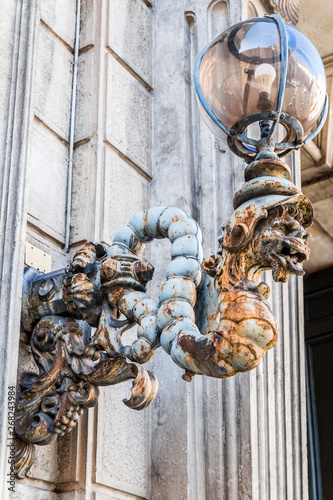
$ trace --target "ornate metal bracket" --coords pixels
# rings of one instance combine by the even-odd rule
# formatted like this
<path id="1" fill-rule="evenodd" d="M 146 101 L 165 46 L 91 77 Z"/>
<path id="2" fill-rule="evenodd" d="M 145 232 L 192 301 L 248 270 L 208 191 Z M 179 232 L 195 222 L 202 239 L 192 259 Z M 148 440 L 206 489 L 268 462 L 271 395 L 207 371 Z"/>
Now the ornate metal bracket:
<path id="1" fill-rule="evenodd" d="M 270 290 L 266 283 L 258 283 L 262 271 L 272 269 L 274 281 L 286 282 L 290 274 L 302 275 L 304 271 L 297 265 L 309 257 L 307 242 L 309 235 L 304 228 L 310 224 L 313 218 L 311 203 L 291 182 L 289 167 L 281 160 L 264 159 L 252 162 L 245 170 L 245 185 L 234 196 L 234 212 L 227 224 L 217 254 L 202 262 L 201 233 L 197 223 L 180 208 L 155 207 L 137 214 L 117 232 L 110 247 L 100 244 L 87 243 L 74 257 L 68 268 L 44 275 L 31 268 L 27 269 L 24 277 L 22 327 L 31 337 L 31 349 L 39 373 L 24 373 L 21 379 L 16 411 L 17 459 L 17 474 L 20 479 L 28 473 L 33 463 L 34 444 L 44 445 L 72 430 L 83 410 L 96 404 L 99 385 L 113 385 L 129 379 L 133 380 L 131 397 L 123 402 L 129 407 L 138 410 L 146 408 L 154 399 L 158 386 L 156 376 L 142 367 L 160 345 L 185 372 L 182 377 L 189 382 L 196 373 L 222 378 L 255 368 L 267 350 L 276 345 L 278 334 L 277 324 L 267 300 Z M 145 244 L 159 238 L 168 238 L 171 243 L 171 258 L 157 303 L 146 294 L 146 285 L 153 275 L 154 268 L 139 256 Z M 122 333 L 137 324 L 137 339 L 130 345 L 122 344 Z"/>

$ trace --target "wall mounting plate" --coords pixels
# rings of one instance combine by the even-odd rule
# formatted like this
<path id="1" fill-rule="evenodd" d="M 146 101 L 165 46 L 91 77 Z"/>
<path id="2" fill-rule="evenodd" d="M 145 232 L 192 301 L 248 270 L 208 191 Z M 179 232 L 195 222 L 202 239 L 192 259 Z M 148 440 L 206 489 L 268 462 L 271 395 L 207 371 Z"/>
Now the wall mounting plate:
<path id="1" fill-rule="evenodd" d="M 40 249 L 36 247 L 30 243 L 26 242 L 25 249 L 25 265 L 32 267 L 44 273 L 48 273 L 51 272 L 51 255 Z"/>

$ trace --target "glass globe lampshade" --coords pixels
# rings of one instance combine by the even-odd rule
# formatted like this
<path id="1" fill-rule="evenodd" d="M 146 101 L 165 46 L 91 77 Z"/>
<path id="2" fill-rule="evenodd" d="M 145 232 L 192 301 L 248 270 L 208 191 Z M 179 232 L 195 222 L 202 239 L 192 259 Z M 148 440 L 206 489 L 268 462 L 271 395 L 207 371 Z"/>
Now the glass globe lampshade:
<path id="1" fill-rule="evenodd" d="M 254 133 L 254 122 L 270 118 L 280 105 L 278 121 L 273 138 L 275 142 L 290 143 L 296 140 L 299 146 L 301 134 L 303 141 L 315 128 L 323 110 L 326 92 L 326 82 L 324 66 L 316 49 L 306 36 L 292 26 L 285 25 L 287 44 L 283 41 L 278 23 L 271 17 L 253 18 L 237 24 L 227 29 L 205 48 L 199 57 L 196 67 L 195 81 L 200 110 L 206 123 L 213 133 L 224 141 L 232 128 L 240 122 L 249 125 L 236 128 L 238 133 L 243 131 L 247 137 L 259 140 L 260 130 L 258 122 Z M 255 148 L 240 142 L 245 152 Z M 255 115 L 256 119 L 244 121 L 249 115 Z M 279 99 L 281 81 L 285 86 Z M 283 58 L 287 59 L 283 70 Z"/>

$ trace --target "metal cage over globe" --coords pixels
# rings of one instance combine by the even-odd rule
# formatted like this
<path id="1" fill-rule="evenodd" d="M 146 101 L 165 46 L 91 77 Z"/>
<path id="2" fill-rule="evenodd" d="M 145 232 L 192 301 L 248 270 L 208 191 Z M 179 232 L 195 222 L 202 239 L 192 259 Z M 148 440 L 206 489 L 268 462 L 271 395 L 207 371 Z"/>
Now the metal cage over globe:
<path id="1" fill-rule="evenodd" d="M 308 38 L 295 28 L 285 24 L 279 14 L 246 20 L 230 27 L 204 48 L 197 60 L 195 71 L 195 84 L 200 110 L 207 125 L 216 136 L 227 142 L 231 151 L 251 162 L 262 151 L 275 157 L 285 155 L 309 141 L 319 132 L 323 125 L 327 114 L 327 100 L 325 70 L 319 54 Z"/>

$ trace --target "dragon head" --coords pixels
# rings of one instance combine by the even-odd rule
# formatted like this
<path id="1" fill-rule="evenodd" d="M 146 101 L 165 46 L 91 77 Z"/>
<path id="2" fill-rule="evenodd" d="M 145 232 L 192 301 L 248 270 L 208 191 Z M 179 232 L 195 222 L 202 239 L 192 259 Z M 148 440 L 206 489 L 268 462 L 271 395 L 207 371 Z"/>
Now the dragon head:
<path id="1" fill-rule="evenodd" d="M 256 289 L 260 274 L 266 270 L 272 270 L 274 280 L 278 282 L 286 282 L 291 274 L 304 275 L 303 269 L 299 265 L 308 259 L 310 251 L 307 243 L 310 235 L 304 228 L 311 224 L 313 216 L 311 202 L 301 193 L 294 196 L 272 196 L 249 201 L 241 206 L 234 212 L 226 226 L 218 255 L 206 260 L 202 266 L 209 275 L 214 276 L 217 287 L 220 291 L 238 287 Z"/>
<path id="2" fill-rule="evenodd" d="M 302 224 L 303 220 L 303 216 L 300 210 L 294 204 L 285 204 L 269 209 L 267 218 L 259 222 L 255 230 L 253 239 L 251 241 L 251 252 L 255 263 L 256 261 L 264 268 L 272 269 L 273 279 L 277 282 L 286 282 L 291 274 L 301 276 L 305 273 L 299 265 L 309 258 L 310 250 L 307 243 L 311 233 L 306 231 Z"/>

